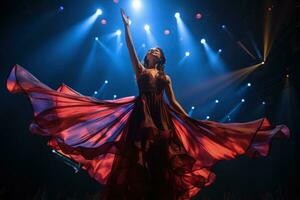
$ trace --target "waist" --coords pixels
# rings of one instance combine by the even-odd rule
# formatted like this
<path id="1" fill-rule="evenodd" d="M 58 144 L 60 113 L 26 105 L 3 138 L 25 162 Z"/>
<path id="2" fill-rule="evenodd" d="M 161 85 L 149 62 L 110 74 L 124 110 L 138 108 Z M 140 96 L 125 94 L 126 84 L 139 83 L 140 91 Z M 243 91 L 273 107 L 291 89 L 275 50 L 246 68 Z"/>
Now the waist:
<path id="1" fill-rule="evenodd" d="M 139 90 L 139 96 L 144 95 L 148 95 L 153 96 L 154 95 L 159 96 L 163 96 L 163 91 L 153 90 Z"/>

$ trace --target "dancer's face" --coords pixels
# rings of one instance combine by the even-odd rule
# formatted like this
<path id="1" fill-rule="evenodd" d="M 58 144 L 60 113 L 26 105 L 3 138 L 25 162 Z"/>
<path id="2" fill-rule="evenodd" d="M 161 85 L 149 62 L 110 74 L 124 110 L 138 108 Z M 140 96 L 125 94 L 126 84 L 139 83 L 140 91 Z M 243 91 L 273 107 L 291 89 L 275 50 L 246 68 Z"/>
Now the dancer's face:
<path id="1" fill-rule="evenodd" d="M 150 62 L 150 60 L 153 61 L 159 61 L 161 58 L 161 53 L 159 49 L 157 48 L 150 48 L 152 49 L 148 50 L 147 54 L 147 58 Z"/>

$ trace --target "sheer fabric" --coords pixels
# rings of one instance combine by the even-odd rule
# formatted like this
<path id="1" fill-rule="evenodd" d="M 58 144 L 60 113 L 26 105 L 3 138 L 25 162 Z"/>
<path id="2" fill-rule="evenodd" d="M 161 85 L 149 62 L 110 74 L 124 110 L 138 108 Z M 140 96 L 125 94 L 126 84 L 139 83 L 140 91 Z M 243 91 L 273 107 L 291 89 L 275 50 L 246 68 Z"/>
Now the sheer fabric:
<path id="1" fill-rule="evenodd" d="M 126 97 L 113 100 L 101 100 L 80 94 L 63 83 L 56 91 L 48 87 L 19 65 L 15 65 L 9 75 L 7 82 L 7 89 L 12 93 L 24 93 L 30 100 L 33 110 L 33 120 L 29 128 L 32 133 L 49 137 L 47 145 L 66 156 L 81 164 L 82 168 L 87 171 L 89 175 L 105 186 L 102 197 L 103 200 L 117 199 L 136 200 L 147 199 L 176 200 L 187 200 L 196 195 L 202 188 L 212 184 L 217 176 L 211 170 L 212 166 L 219 160 L 230 160 L 242 155 L 250 157 L 267 156 L 269 151 L 271 140 L 276 137 L 283 138 L 288 138 L 290 134 L 288 128 L 284 125 L 272 126 L 266 117 L 245 123 L 222 123 L 206 120 L 199 120 L 185 116 L 172 108 L 163 98 L 164 86 L 168 82 L 163 75 L 153 76 L 145 70 L 138 80 L 139 95 Z"/>

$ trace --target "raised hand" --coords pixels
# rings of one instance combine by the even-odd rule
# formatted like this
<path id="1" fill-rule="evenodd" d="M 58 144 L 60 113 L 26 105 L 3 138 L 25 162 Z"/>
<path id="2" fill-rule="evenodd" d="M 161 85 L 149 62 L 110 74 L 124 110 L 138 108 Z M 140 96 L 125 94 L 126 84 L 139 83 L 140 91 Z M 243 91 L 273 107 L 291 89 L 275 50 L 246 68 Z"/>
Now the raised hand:
<path id="1" fill-rule="evenodd" d="M 129 17 L 127 16 L 126 15 L 124 10 L 122 9 L 120 9 L 121 14 L 123 22 L 124 22 L 125 30 L 125 38 L 126 42 L 129 52 L 130 58 L 132 62 L 132 65 L 136 74 L 137 78 L 139 76 L 144 69 L 143 65 L 141 64 L 139 60 L 133 44 L 132 39 L 130 32 L 129 21 Z"/>
<path id="2" fill-rule="evenodd" d="M 120 10 L 122 18 L 124 25 L 129 25 L 129 18 L 130 17 L 126 16 L 124 9 L 121 8 Z"/>

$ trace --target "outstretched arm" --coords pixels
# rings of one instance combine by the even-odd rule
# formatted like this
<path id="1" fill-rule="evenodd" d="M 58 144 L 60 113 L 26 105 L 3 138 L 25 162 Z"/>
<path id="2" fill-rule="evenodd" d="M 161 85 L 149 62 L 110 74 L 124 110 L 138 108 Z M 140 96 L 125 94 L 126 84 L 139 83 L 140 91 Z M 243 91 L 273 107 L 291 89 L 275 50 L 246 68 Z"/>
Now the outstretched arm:
<path id="1" fill-rule="evenodd" d="M 137 54 L 133 45 L 132 39 L 129 28 L 129 19 L 126 15 L 123 9 L 121 9 L 121 14 L 122 18 L 125 28 L 125 36 L 126 42 L 130 57 L 132 64 L 132 65 L 137 76 L 139 76 L 139 75 L 144 69 L 143 65 L 142 65 L 138 59 L 138 58 Z"/>
<path id="2" fill-rule="evenodd" d="M 167 74 L 166 76 L 167 82 L 165 86 L 165 91 L 169 101 L 172 107 L 179 112 L 185 114 L 183 115 L 189 116 L 182 107 L 176 99 L 172 88 L 172 83 L 170 78 Z"/>

